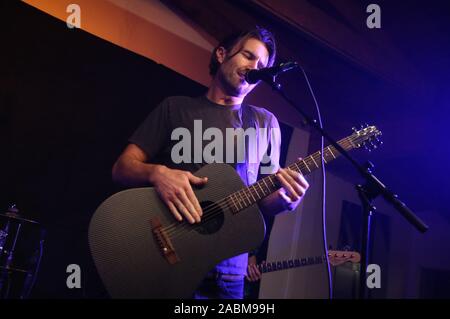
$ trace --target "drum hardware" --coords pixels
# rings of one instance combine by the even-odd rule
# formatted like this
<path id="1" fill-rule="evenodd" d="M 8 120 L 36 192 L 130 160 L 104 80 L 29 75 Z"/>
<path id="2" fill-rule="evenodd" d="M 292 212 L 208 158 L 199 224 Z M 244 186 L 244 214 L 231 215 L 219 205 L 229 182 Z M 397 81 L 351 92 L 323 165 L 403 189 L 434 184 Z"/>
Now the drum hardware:
<path id="1" fill-rule="evenodd" d="M 45 231 L 37 221 L 24 218 L 20 215 L 16 206 L 12 205 L 5 214 L 0 214 L 0 299 L 24 299 L 28 298 L 36 281 L 43 252 Z"/>

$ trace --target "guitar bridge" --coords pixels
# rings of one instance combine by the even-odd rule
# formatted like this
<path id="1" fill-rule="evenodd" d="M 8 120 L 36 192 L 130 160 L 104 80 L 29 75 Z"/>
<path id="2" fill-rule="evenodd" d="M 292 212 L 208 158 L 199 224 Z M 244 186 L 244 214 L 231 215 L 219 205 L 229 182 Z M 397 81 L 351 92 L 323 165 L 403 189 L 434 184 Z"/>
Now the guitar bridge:
<path id="1" fill-rule="evenodd" d="M 171 242 L 169 238 L 162 228 L 161 221 L 157 217 L 150 219 L 150 223 L 152 230 L 153 235 L 161 252 L 163 256 L 170 264 L 174 264 L 180 261 Z"/>

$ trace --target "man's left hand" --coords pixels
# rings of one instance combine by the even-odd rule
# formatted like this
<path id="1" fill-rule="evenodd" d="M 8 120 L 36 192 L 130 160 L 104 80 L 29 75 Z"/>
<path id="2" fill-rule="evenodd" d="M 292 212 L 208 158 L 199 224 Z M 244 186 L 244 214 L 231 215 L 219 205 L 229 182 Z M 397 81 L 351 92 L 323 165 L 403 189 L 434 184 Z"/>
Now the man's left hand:
<path id="1" fill-rule="evenodd" d="M 282 202 L 284 207 L 288 210 L 292 210 L 296 208 L 303 198 L 306 192 L 309 187 L 309 184 L 301 173 L 294 171 L 288 168 L 281 168 L 276 174 L 277 179 L 282 187 L 278 192 L 279 197 Z"/>
<path id="2" fill-rule="evenodd" d="M 258 281 L 261 279 L 262 275 L 256 264 L 257 263 L 256 256 L 249 256 L 248 259 L 248 263 L 246 279 L 250 282 L 253 282 Z"/>

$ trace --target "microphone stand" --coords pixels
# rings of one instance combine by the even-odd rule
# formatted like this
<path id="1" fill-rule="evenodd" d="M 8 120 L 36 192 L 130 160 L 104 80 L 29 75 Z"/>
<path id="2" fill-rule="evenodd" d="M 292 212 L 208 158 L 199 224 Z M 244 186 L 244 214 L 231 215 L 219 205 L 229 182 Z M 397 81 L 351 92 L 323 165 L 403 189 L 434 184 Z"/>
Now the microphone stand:
<path id="1" fill-rule="evenodd" d="M 262 80 L 271 86 L 274 91 L 278 92 L 281 97 L 298 111 L 304 119 L 305 123 L 316 130 L 324 137 L 351 163 L 365 180 L 365 185 L 357 184 L 356 188 L 363 207 L 363 222 L 360 277 L 359 288 L 359 298 L 362 299 L 366 298 L 366 279 L 364 275 L 369 264 L 369 253 L 371 241 L 371 218 L 375 209 L 371 202 L 380 195 L 389 203 L 411 224 L 419 231 L 423 233 L 428 230 L 428 226 L 418 217 L 399 199 L 397 195 L 390 191 L 377 177 L 372 174 L 372 170 L 375 166 L 369 161 L 365 167 L 360 164 L 345 150 L 324 130 L 320 126 L 317 121 L 307 114 L 292 100 L 288 97 L 282 89 L 282 85 L 274 81 L 277 76 L 265 75 L 262 76 Z"/>

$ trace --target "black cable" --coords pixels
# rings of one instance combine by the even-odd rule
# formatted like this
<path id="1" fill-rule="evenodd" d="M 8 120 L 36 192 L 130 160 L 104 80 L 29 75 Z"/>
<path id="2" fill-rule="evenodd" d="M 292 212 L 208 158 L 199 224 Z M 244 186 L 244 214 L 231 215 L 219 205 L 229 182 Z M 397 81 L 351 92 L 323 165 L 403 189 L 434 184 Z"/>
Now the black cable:
<path id="1" fill-rule="evenodd" d="M 328 283 L 329 287 L 329 299 L 333 299 L 332 281 L 330 265 L 329 260 L 327 243 L 326 226 L 326 185 L 325 164 L 323 155 L 324 143 L 324 136 L 321 136 L 321 161 L 322 183 L 322 232 L 324 249 L 327 262 Z M 299 65 L 300 69 L 301 69 L 309 89 L 314 101 L 317 113 L 319 124 L 321 129 L 323 129 L 323 125 L 320 111 L 318 103 L 315 95 L 313 91 L 309 80 L 304 68 Z"/>

